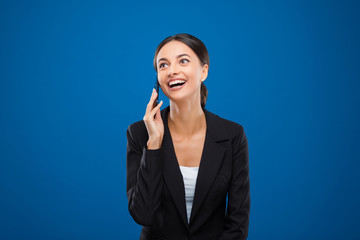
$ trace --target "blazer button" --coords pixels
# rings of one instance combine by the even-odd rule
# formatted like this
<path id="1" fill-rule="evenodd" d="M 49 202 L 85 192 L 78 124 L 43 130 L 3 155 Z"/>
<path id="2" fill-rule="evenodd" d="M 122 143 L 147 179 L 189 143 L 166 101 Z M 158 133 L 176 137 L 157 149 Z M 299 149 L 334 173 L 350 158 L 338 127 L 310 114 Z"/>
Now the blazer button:
<path id="1" fill-rule="evenodd" d="M 186 237 L 187 240 L 191 240 L 191 236 L 188 234 Z"/>

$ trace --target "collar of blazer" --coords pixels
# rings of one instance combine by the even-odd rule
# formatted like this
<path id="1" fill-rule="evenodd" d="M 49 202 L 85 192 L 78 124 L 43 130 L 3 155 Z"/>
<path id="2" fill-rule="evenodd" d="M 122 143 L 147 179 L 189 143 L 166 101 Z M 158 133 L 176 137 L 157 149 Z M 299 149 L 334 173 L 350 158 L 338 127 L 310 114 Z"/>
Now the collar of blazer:
<path id="1" fill-rule="evenodd" d="M 225 120 L 203 108 L 205 114 L 207 126 L 205 140 L 198 173 L 192 210 L 190 218 L 190 223 L 200 208 L 212 183 L 216 176 L 219 168 L 223 159 L 226 148 L 218 143 L 229 139 L 224 125 L 224 121 Z M 168 106 L 161 111 L 161 115 L 164 125 L 164 133 L 162 147 L 164 156 L 163 167 L 163 176 L 179 212 L 186 226 L 189 227 L 187 219 L 185 197 L 184 185 L 182 176 L 176 156 L 168 125 L 167 117 L 171 106 Z"/>

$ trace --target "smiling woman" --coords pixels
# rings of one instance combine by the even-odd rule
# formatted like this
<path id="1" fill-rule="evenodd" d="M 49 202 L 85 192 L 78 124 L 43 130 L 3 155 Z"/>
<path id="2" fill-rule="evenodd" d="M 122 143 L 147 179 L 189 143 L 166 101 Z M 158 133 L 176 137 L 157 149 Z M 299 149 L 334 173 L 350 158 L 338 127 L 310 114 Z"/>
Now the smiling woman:
<path id="1" fill-rule="evenodd" d="M 188 34 L 176 34 L 178 35 L 171 36 L 162 41 L 159 45 L 156 50 L 153 64 L 155 69 L 159 75 L 159 83 L 166 85 L 167 75 L 171 74 L 171 71 L 178 70 L 175 68 L 179 67 L 187 71 L 188 75 L 195 74 L 202 74 L 198 71 L 202 71 L 203 76 L 200 76 L 200 99 L 201 107 L 204 108 L 205 106 L 208 93 L 207 89 L 203 81 L 206 79 L 209 66 L 209 56 L 205 45 L 197 38 Z M 174 80 L 178 79 L 186 82 L 186 79 L 179 78 L 182 76 L 177 76 L 176 78 L 170 79 L 167 84 L 170 84 Z M 177 87 L 172 90 L 179 90 L 182 87 Z M 173 59 L 165 56 L 171 56 L 172 53 Z M 165 82 L 161 82 L 161 79 L 165 79 Z M 165 92 L 163 93 L 170 98 Z M 178 73 L 174 73 L 175 76 Z"/>
<path id="2" fill-rule="evenodd" d="M 161 239 L 175 240 L 180 239 L 246 239 L 248 234 L 250 207 L 249 158 L 247 138 L 243 126 L 235 122 L 223 118 L 205 109 L 207 90 L 203 82 L 207 78 L 209 66 L 209 57 L 205 45 L 197 38 L 188 34 L 178 34 L 164 39 L 156 49 L 154 60 L 154 67 L 158 75 L 158 81 L 163 93 L 170 99 L 170 105 L 160 111 L 161 103 L 154 107 L 154 102 L 158 93 L 153 91 L 146 109 L 143 119 L 128 126 L 127 133 L 127 191 L 129 212 L 135 221 L 143 226 L 140 236 L 140 240 Z"/>

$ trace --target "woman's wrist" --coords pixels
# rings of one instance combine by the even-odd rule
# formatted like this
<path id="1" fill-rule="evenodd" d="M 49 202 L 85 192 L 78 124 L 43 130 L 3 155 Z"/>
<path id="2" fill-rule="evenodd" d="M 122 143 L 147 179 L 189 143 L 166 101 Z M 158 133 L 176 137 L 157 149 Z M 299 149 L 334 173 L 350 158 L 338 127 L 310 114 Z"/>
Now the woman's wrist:
<path id="1" fill-rule="evenodd" d="M 161 146 L 161 142 L 162 141 L 158 140 L 149 139 L 147 143 L 147 149 L 154 150 L 159 149 Z"/>

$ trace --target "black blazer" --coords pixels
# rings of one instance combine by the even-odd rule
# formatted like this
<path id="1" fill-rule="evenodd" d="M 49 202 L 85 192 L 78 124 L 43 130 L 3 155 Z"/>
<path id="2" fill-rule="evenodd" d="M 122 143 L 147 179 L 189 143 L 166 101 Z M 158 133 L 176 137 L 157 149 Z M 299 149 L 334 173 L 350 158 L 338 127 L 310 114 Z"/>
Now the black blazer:
<path id="1" fill-rule="evenodd" d="M 192 210 L 189 224 L 187 219 L 184 184 L 182 176 L 177 160 L 168 126 L 167 118 L 170 106 L 161 110 L 161 115 L 164 125 L 164 134 L 161 149 L 147 149 L 148 133 L 145 125 L 142 120 L 129 125 L 127 131 L 127 188 L 128 206 L 130 214 L 137 223 L 143 226 L 139 240 L 162 239 L 175 240 L 192 239 L 196 240 L 231 239 L 246 239 L 248 235 L 250 209 L 249 164 L 248 142 L 243 127 L 239 124 L 220 117 L 204 109 L 207 126 L 205 141 L 198 173 Z"/>

